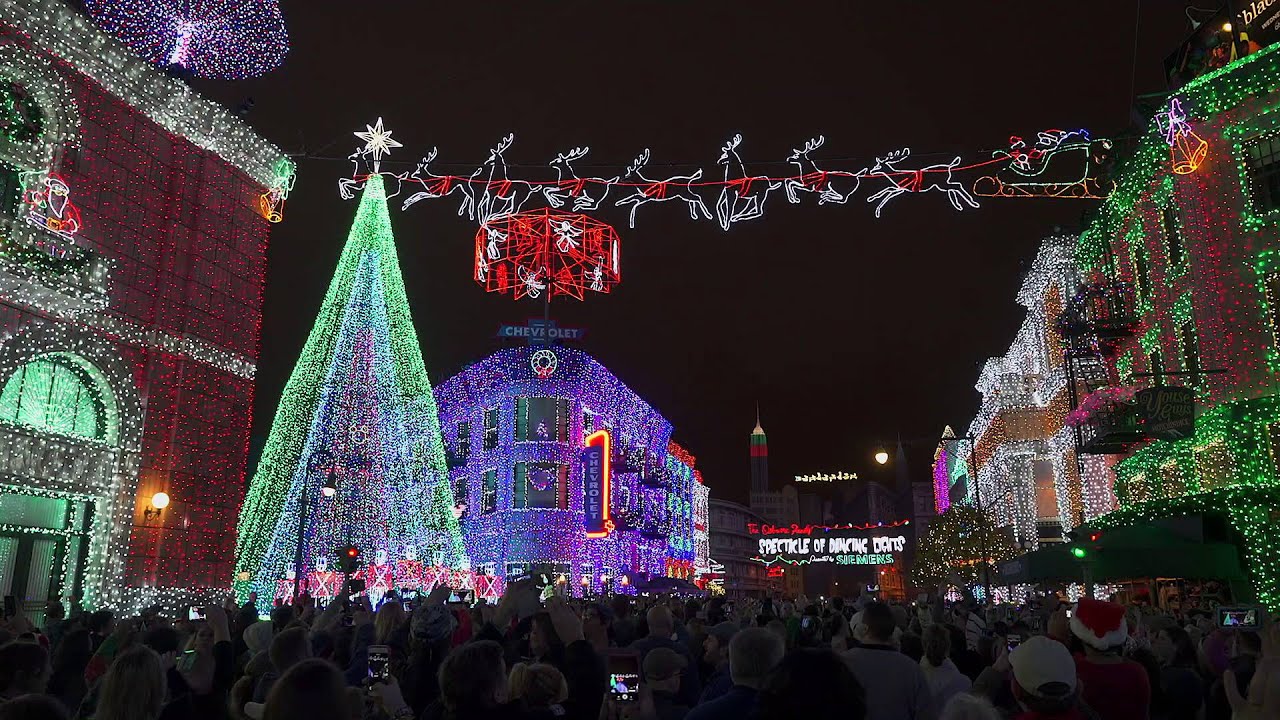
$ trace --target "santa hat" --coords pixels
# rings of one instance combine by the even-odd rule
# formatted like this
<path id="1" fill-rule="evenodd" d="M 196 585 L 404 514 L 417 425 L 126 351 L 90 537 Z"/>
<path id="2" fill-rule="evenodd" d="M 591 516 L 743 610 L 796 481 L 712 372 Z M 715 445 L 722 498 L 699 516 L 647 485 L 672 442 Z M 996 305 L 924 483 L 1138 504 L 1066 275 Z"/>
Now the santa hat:
<path id="1" fill-rule="evenodd" d="M 1070 620 L 1070 629 L 1083 642 L 1099 650 L 1107 650 L 1121 645 L 1129 638 L 1124 606 L 1118 604 L 1082 597 L 1075 607 Z"/>

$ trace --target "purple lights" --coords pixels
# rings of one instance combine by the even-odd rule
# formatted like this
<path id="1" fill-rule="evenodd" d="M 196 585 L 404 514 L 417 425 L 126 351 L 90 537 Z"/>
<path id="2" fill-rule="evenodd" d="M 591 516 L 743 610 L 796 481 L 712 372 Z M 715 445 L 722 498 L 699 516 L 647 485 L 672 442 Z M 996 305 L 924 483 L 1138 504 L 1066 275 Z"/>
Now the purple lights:
<path id="1" fill-rule="evenodd" d="M 672 426 L 658 412 L 587 354 L 577 349 L 528 347 L 500 350 L 439 385 L 435 391 L 456 501 L 467 506 L 461 519 L 463 539 L 473 568 L 505 578 L 534 573 L 552 575 L 575 592 L 620 592 L 644 577 L 669 576 L 692 579 L 695 559 L 695 517 L 700 486 L 691 464 L 668 453 Z M 605 537 L 587 538 L 582 450 L 585 438 L 600 429 L 608 429 L 612 441 L 610 516 L 616 527 Z M 555 353 L 554 370 L 542 378 L 538 373 L 548 362 L 532 363 L 535 352 Z"/>

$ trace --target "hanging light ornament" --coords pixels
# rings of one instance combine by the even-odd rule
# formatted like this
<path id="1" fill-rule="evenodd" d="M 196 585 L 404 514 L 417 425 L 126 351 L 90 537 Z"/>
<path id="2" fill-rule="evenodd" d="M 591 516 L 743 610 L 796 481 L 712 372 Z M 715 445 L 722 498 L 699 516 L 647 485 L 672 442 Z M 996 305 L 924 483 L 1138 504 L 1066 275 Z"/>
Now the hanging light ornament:
<path id="1" fill-rule="evenodd" d="M 1157 119 L 1159 126 L 1170 149 L 1172 168 L 1175 174 L 1190 174 L 1197 170 L 1207 155 L 1208 143 L 1197 135 L 1191 128 L 1179 99 L 1171 97 L 1169 109 L 1158 114 Z"/>
<path id="2" fill-rule="evenodd" d="M 546 293 L 548 300 L 557 296 L 570 296 L 582 301 L 587 291 L 607 293 L 620 281 L 619 263 L 620 243 L 617 232 L 608 224 L 581 214 L 542 209 L 494 217 L 484 223 L 476 235 L 475 262 L 475 279 L 490 292 L 511 293 L 516 300 L 525 297 L 536 299 Z"/>
<path id="3" fill-rule="evenodd" d="M 288 50 L 287 33 L 277 0 L 85 0 L 85 7 L 100 27 L 129 45 L 139 55 L 157 66 L 178 68 L 202 78 L 217 79 L 241 79 L 260 76 L 279 66 Z"/>

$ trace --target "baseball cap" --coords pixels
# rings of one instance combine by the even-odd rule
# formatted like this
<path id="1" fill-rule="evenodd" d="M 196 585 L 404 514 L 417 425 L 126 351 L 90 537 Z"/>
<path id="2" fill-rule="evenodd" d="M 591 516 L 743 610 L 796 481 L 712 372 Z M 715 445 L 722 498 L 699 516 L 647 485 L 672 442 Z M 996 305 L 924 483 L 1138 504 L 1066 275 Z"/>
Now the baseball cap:
<path id="1" fill-rule="evenodd" d="M 642 665 L 645 678 L 659 680 L 671 678 L 681 673 L 687 666 L 687 661 L 683 656 L 668 648 L 655 648 L 645 655 Z"/>
<path id="2" fill-rule="evenodd" d="M 1075 662 L 1065 645 L 1044 636 L 1034 636 L 1025 641 L 1010 653 L 1009 660 L 1017 683 L 1025 691 L 1038 697 L 1056 697 L 1074 691 L 1077 684 Z M 1065 686 L 1066 693 L 1052 687 L 1045 687 L 1055 683 Z"/>

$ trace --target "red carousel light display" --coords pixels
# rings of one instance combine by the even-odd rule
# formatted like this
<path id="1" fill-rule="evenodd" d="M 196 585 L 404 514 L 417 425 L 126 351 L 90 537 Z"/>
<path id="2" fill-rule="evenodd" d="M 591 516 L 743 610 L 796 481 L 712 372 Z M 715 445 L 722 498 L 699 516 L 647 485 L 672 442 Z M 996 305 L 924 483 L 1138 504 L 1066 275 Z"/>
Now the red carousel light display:
<path id="1" fill-rule="evenodd" d="M 609 293 L 620 280 L 620 239 L 611 225 L 585 215 L 543 208 L 537 210 L 495 216 L 484 222 L 476 236 L 475 259 L 475 278 L 488 292 L 510 293 L 514 299 L 544 297 L 547 302 L 558 295 L 583 300 L 587 292 Z"/>

